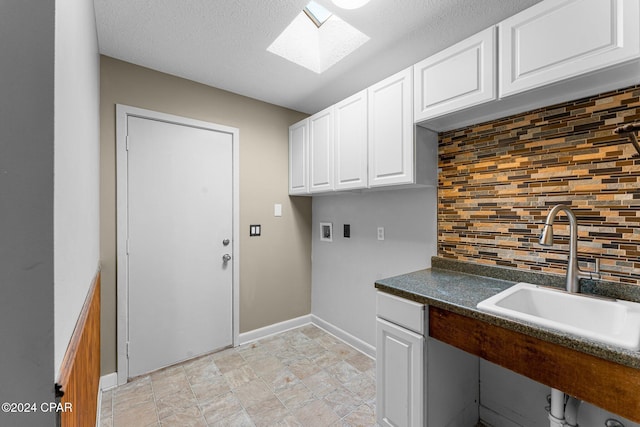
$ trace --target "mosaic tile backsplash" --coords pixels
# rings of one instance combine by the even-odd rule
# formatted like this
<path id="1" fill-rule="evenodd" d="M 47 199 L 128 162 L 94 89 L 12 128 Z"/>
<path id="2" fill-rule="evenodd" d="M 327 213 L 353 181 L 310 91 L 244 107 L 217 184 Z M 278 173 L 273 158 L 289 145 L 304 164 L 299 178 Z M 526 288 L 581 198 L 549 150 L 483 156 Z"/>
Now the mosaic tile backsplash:
<path id="1" fill-rule="evenodd" d="M 640 285 L 640 158 L 626 136 L 621 137 L 612 131 L 624 123 L 640 122 L 640 85 L 528 112 L 478 125 L 441 133 L 439 137 L 438 242 L 438 255 L 445 258 L 565 275 L 568 252 L 568 222 L 563 212 L 557 217 L 554 225 L 555 245 L 543 248 L 537 241 L 548 211 L 556 204 L 567 204 L 577 215 L 579 233 L 578 250 L 581 269 L 592 270 L 594 257 L 600 258 L 602 280 Z"/>

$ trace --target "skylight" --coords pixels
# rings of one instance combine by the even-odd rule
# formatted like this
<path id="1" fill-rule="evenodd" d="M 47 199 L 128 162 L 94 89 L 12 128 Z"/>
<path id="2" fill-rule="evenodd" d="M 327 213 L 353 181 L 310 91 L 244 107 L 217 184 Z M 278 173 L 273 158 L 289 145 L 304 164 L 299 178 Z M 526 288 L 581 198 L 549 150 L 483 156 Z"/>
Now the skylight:
<path id="1" fill-rule="evenodd" d="M 322 6 L 313 1 L 311 1 L 303 10 L 312 22 L 319 28 L 332 16 L 332 13 Z"/>
<path id="2" fill-rule="evenodd" d="M 368 41 L 369 37 L 313 1 L 306 6 L 266 50 L 301 66 L 320 74 L 350 54 Z"/>

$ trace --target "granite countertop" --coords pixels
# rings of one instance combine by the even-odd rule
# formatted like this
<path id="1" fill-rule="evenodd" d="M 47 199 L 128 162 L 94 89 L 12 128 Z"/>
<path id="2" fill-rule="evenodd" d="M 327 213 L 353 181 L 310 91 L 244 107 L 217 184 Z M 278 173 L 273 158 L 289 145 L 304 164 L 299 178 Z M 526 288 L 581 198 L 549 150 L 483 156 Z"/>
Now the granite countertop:
<path id="1" fill-rule="evenodd" d="M 553 343 L 636 369 L 640 369 L 640 352 L 613 346 L 589 340 L 579 336 L 515 319 L 501 316 L 479 310 L 475 307 L 479 302 L 496 294 L 520 282 L 558 287 L 558 277 L 495 267 L 482 266 L 464 262 L 449 261 L 434 257 L 432 261 L 432 268 L 384 279 L 376 280 L 375 287 L 379 290 L 421 303 L 437 307 Z M 583 292 L 620 298 L 620 290 L 613 292 L 606 292 L 607 286 L 597 286 L 590 283 L 582 283 Z M 631 292 L 626 299 L 636 301 L 638 288 L 622 292 Z M 559 277 L 561 284 L 565 278 Z"/>

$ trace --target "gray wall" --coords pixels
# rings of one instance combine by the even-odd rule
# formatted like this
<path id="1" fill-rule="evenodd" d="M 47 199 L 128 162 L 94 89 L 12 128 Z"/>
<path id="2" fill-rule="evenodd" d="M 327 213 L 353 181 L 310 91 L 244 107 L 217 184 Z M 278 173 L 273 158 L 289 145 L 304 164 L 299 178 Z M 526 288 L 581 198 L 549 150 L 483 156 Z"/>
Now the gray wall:
<path id="1" fill-rule="evenodd" d="M 304 114 L 111 58 L 101 56 L 101 189 L 100 224 L 101 228 L 102 300 L 101 326 L 102 376 L 116 371 L 116 213 L 115 104 L 123 104 L 239 128 L 240 166 L 240 272 L 240 333 L 309 314 L 311 307 L 311 273 L 309 221 L 311 216 L 311 202 L 308 198 L 288 197 L 288 126 L 304 118 Z M 249 224 L 262 224 L 261 237 L 249 237 Z M 283 217 L 273 217 L 274 203 L 282 203 Z"/>
<path id="2" fill-rule="evenodd" d="M 430 267 L 430 259 L 436 252 L 437 231 L 436 222 L 437 196 L 435 188 L 392 190 L 313 197 L 312 234 L 312 314 L 375 348 L 375 280 Z M 319 241 L 319 222 L 332 222 L 334 229 L 333 242 Z M 351 239 L 343 238 L 343 224 L 351 224 Z M 377 227 L 385 227 L 385 241 L 377 241 Z"/>
<path id="3" fill-rule="evenodd" d="M 54 369 L 53 212 L 54 88 L 54 2 L 38 0 L 3 0 L 0 4 L 0 109 L 0 336 L 2 340 L 0 355 L 0 402 L 50 402 L 54 400 Z M 0 425 L 23 426 L 43 426 L 54 425 L 54 415 L 49 413 L 9 414 L 0 411 Z"/>

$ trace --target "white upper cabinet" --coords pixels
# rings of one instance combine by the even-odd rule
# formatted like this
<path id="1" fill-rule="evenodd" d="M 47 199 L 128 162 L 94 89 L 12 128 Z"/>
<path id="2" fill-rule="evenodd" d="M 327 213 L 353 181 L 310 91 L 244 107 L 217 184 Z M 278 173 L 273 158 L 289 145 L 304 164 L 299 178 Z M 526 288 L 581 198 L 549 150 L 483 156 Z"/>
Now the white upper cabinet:
<path id="1" fill-rule="evenodd" d="M 412 80 L 414 68 L 410 67 L 368 88 L 368 113 L 369 187 L 404 184 L 414 183 L 414 150 L 412 101 L 413 89 Z"/>
<path id="2" fill-rule="evenodd" d="M 571 78 L 637 58 L 640 54 L 640 2 L 636 0 L 545 0 L 499 23 L 499 44 L 500 98 Z"/>
<path id="3" fill-rule="evenodd" d="M 364 90 L 340 102 L 334 106 L 334 113 L 335 137 L 334 141 L 335 161 L 335 190 L 358 189 L 367 188 L 367 91 Z"/>
<path id="4" fill-rule="evenodd" d="M 333 142 L 334 138 L 333 129 L 333 106 L 321 111 L 308 118 L 309 126 L 309 168 L 310 166 L 309 190 L 311 193 L 332 191 L 334 188 L 333 184 L 334 180 L 334 163 Z"/>
<path id="5" fill-rule="evenodd" d="M 497 51 L 496 27 L 491 27 L 414 65 L 414 121 L 419 122 L 445 114 L 457 111 L 496 99 L 497 89 L 496 73 Z"/>
<path id="6" fill-rule="evenodd" d="M 309 189 L 308 184 L 308 119 L 305 119 L 289 127 L 289 194 L 308 194 Z"/>

